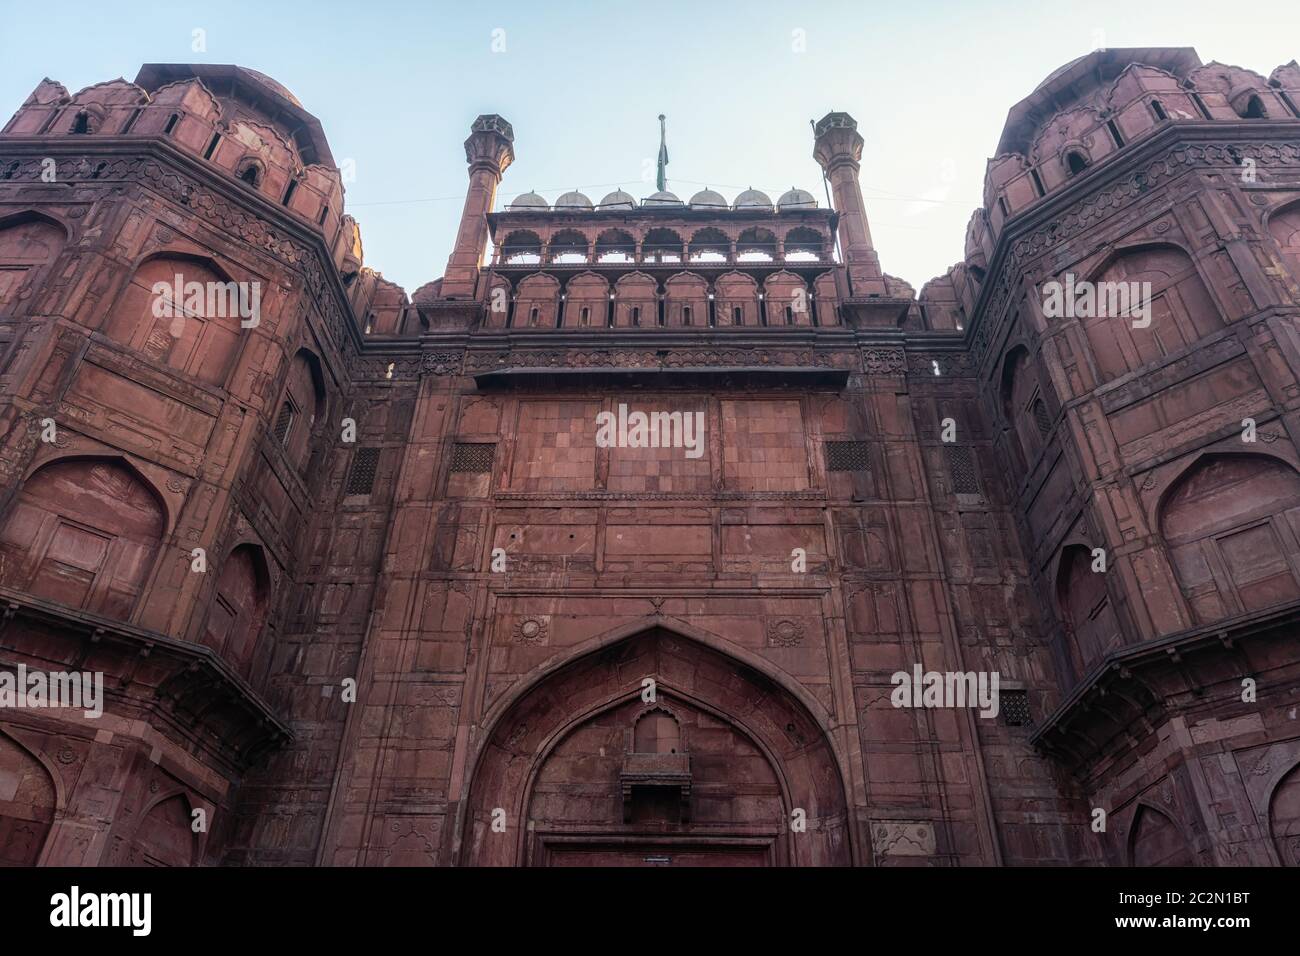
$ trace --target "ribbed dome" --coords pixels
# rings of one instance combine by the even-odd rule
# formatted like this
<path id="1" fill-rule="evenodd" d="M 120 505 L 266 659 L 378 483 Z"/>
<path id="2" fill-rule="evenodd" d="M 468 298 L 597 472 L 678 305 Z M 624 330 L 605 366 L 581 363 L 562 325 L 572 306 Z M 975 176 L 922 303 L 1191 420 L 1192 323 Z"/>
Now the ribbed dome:
<path id="1" fill-rule="evenodd" d="M 295 95 L 282 84 L 262 72 L 245 67 L 241 67 L 243 71 L 253 76 L 287 99 L 297 107 L 302 108 L 302 104 Z"/>
<path id="2" fill-rule="evenodd" d="M 735 204 L 735 208 L 750 207 L 770 207 L 773 205 L 770 197 L 761 191 L 751 188 L 746 190 L 736 197 Z"/>
<path id="3" fill-rule="evenodd" d="M 615 190 L 604 197 L 599 204 L 600 208 L 605 209 L 631 209 L 635 207 L 635 199 L 629 194 L 621 190 Z"/>
<path id="4" fill-rule="evenodd" d="M 544 198 L 532 191 L 516 196 L 516 198 L 505 208 L 512 210 L 530 208 L 535 208 L 548 209 L 549 205 Z"/>
<path id="5" fill-rule="evenodd" d="M 719 208 L 724 209 L 728 208 L 728 204 L 724 197 L 711 189 L 705 188 L 691 197 L 689 205 L 693 208 Z"/>
<path id="6" fill-rule="evenodd" d="M 653 194 L 644 201 L 643 205 L 648 206 L 678 206 L 682 205 L 681 200 L 674 194 L 668 191 L 660 191 Z"/>
<path id="7" fill-rule="evenodd" d="M 587 209 L 591 209 L 592 205 L 591 200 L 584 194 L 578 191 L 574 190 L 561 195 L 555 202 L 555 209 L 570 209 L 574 208 Z"/>
<path id="8" fill-rule="evenodd" d="M 782 209 L 793 208 L 812 208 L 816 207 L 816 201 L 812 194 L 804 190 L 793 187 L 778 199 L 777 206 Z"/>

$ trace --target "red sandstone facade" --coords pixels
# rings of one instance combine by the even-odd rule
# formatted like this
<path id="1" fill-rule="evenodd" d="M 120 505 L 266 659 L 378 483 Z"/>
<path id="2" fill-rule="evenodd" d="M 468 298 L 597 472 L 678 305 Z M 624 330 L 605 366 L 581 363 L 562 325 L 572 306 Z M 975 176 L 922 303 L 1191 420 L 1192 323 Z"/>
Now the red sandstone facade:
<path id="1" fill-rule="evenodd" d="M 45 80 L 0 133 L 0 665 L 105 674 L 106 711 L 0 710 L 0 861 L 6 864 L 673 865 L 1300 864 L 1300 69 L 1292 62 L 1265 76 L 1200 60 L 1188 49 L 1095 52 L 1061 69 L 1012 110 L 960 263 L 918 293 L 881 271 L 857 180 L 862 141 L 845 113 L 818 123 L 812 147 L 829 180 L 833 212 L 807 194 L 674 197 L 522 197 L 493 212 L 514 135 L 500 116 L 479 117 L 465 145 L 471 186 L 446 274 L 408 295 L 362 264 L 362 244 L 321 126 L 281 85 L 240 67 L 160 65 L 74 94 Z M 1069 272 L 1082 280 L 1152 282 L 1152 322 L 1047 316 L 1040 288 Z M 891 674 L 924 670 L 1000 674 L 1001 713 L 893 707 Z M 619 407 L 701 414 L 701 452 L 598 445 L 596 416 Z M 254 326 L 200 303 L 179 320 L 157 317 L 154 284 L 257 283 L 261 315 Z"/>

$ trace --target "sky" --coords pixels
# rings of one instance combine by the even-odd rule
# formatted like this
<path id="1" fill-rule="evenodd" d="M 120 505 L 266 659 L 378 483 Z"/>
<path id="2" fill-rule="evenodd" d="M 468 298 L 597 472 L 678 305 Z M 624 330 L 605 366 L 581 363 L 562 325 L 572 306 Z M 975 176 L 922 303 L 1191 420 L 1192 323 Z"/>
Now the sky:
<path id="1" fill-rule="evenodd" d="M 1068 3 L 917 0 L 886 2 L 679 0 L 585 3 L 550 0 L 440 3 L 336 0 L 134 4 L 0 0 L 0 115 L 9 116 L 46 75 L 74 91 L 119 76 L 131 79 L 146 62 L 232 63 L 260 70 L 287 86 L 321 122 L 337 163 L 352 160 L 356 178 L 347 184 L 346 209 L 360 222 L 367 265 L 411 291 L 444 272 L 468 183 L 462 144 L 476 115 L 497 112 L 514 125 L 516 157 L 497 194 L 497 209 L 531 188 L 550 200 L 577 187 L 596 200 L 619 185 L 641 198 L 653 192 L 659 113 L 667 114 L 670 189 L 685 199 L 707 184 L 730 199 L 751 185 L 775 197 L 794 184 L 825 200 L 808 122 L 837 109 L 853 114 L 866 141 L 860 176 L 872 233 L 884 269 L 917 287 L 961 259 L 967 220 L 981 202 L 984 173 L 1009 109 L 1057 67 L 1097 47 L 1193 46 L 1202 57 L 1268 73 L 1300 55 L 1300 4 L 1293 0 L 1157 3 L 1110 0 Z"/>

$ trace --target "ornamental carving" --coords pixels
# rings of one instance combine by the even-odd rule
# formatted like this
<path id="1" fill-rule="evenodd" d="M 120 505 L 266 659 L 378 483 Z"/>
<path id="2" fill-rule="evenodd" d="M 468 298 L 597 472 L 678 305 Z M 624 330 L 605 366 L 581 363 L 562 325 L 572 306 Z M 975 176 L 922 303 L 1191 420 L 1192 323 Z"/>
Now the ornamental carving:
<path id="1" fill-rule="evenodd" d="M 514 642 L 532 646 L 544 645 L 547 641 L 549 626 L 546 618 L 534 617 L 536 618 L 524 618 L 517 621 L 513 630 Z"/>
<path id="2" fill-rule="evenodd" d="M 687 349 L 666 350 L 601 349 L 569 350 L 560 349 L 471 351 L 465 356 L 465 370 L 471 373 L 510 367 L 541 368 L 629 368 L 657 369 L 662 368 L 795 366 L 829 368 L 850 366 L 854 364 L 851 354 L 826 352 L 809 349 Z"/>
<path id="3" fill-rule="evenodd" d="M 421 370 L 423 374 L 451 375 L 459 373 L 464 353 L 459 351 L 424 352 L 421 363 Z"/>
<path id="4" fill-rule="evenodd" d="M 966 351 L 956 352 L 907 352 L 907 373 L 911 375 L 932 376 L 964 376 L 972 373 L 974 366 L 970 353 Z M 939 368 L 936 372 L 936 362 Z"/>
<path id="5" fill-rule="evenodd" d="M 773 619 L 768 621 L 767 628 L 768 645 L 780 647 L 793 647 L 801 644 L 804 636 L 804 627 L 800 622 L 790 619 Z"/>
<path id="6" fill-rule="evenodd" d="M 907 370 L 907 361 L 905 351 L 900 348 L 876 348 L 864 348 L 862 352 L 865 370 L 869 374 L 905 374 Z"/>
<path id="7" fill-rule="evenodd" d="M 889 821 L 875 823 L 872 827 L 872 841 L 877 857 L 890 856 L 928 856 L 936 853 L 937 843 L 933 824 L 928 822 Z"/>

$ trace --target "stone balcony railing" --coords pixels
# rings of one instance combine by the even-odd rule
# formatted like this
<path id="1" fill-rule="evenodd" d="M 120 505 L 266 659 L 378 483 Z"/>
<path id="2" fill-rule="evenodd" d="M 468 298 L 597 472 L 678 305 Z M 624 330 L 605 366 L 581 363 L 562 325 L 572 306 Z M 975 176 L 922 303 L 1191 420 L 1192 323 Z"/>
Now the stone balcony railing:
<path id="1" fill-rule="evenodd" d="M 625 822 L 631 822 L 633 788 L 666 788 L 678 791 L 681 805 L 681 817 L 683 821 L 689 819 L 689 801 L 692 779 L 689 755 L 685 753 L 643 753 L 631 752 L 625 754 L 620 776 L 623 798 Z"/>

